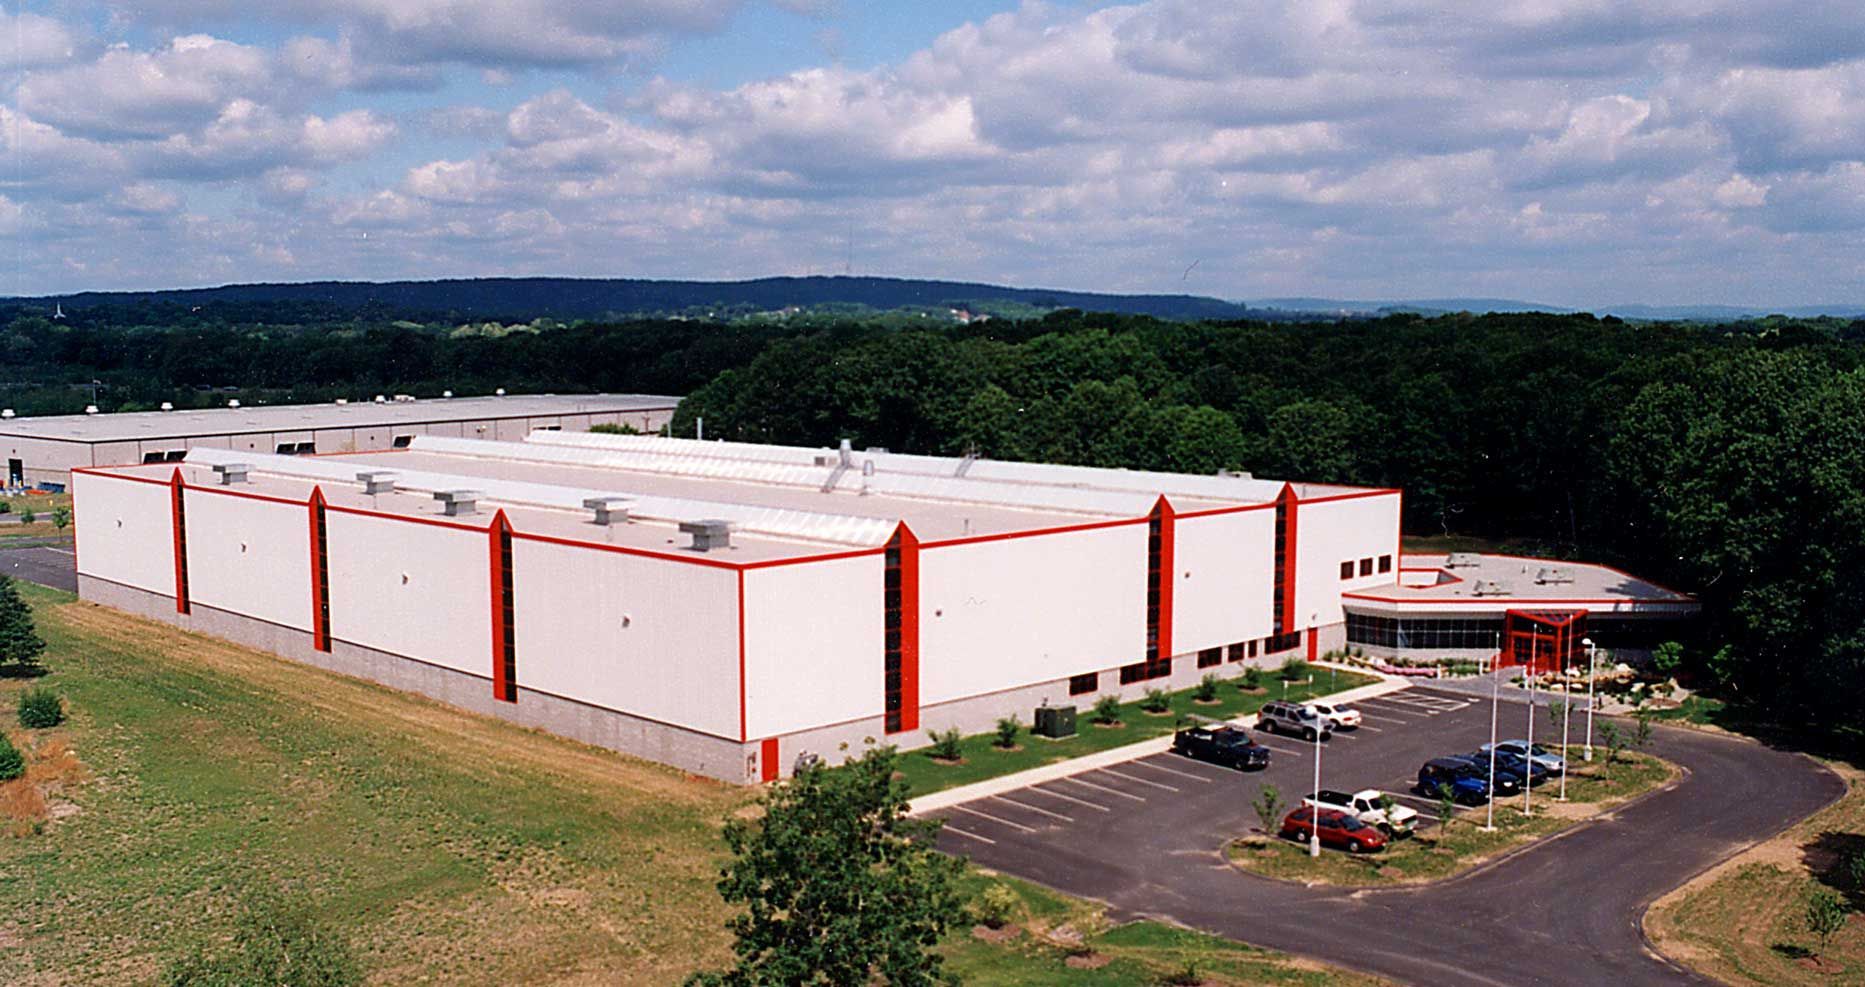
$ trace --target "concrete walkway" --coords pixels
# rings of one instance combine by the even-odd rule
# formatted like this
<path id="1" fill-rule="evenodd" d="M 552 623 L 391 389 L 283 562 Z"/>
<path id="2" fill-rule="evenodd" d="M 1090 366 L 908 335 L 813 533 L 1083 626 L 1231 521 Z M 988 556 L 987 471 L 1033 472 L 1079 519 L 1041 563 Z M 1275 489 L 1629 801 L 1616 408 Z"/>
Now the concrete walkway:
<path id="1" fill-rule="evenodd" d="M 908 812 L 918 815 L 937 811 L 967 802 L 1002 794 L 1030 786 L 1149 756 L 1169 750 L 1173 740 L 1171 733 L 1075 758 L 932 793 L 912 800 Z M 1381 681 L 1306 700 L 1350 703 L 1403 690 L 1415 684 L 1412 680 L 1401 677 L 1380 675 Z M 1325 669 L 1330 667 L 1362 674 L 1380 674 L 1369 670 L 1316 662 L 1316 667 Z M 1233 725 L 1244 726 L 1250 725 L 1240 720 L 1232 720 Z"/>

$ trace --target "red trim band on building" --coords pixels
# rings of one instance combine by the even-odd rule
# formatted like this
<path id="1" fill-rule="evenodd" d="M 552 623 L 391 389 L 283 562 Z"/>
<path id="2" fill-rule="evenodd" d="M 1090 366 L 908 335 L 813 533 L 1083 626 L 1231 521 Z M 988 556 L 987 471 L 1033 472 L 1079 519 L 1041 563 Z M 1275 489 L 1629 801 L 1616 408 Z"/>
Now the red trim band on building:
<path id="1" fill-rule="evenodd" d="M 1277 634 L 1291 633 L 1297 625 L 1296 608 L 1296 587 L 1298 579 L 1298 518 L 1300 501 L 1291 484 L 1285 483 L 1275 502 L 1277 518 L 1273 584 L 1275 589 L 1272 611 L 1275 615 L 1274 627 Z"/>
<path id="2" fill-rule="evenodd" d="M 1169 501 L 1162 495 L 1156 503 L 1152 514 L 1158 519 L 1160 536 L 1158 589 L 1159 607 L 1157 626 L 1157 640 L 1158 662 L 1168 661 L 1174 653 L 1174 630 L 1173 611 L 1174 607 L 1175 567 L 1176 515 Z"/>
<path id="3" fill-rule="evenodd" d="M 885 547 L 883 592 L 884 634 L 884 729 L 889 735 L 919 728 L 919 540 L 903 521 Z"/>
<path id="4" fill-rule="evenodd" d="M 175 612 L 186 615 L 190 613 L 190 600 L 188 580 L 184 494 L 186 487 L 178 467 L 170 478 L 172 535 L 174 563 Z"/>
<path id="5" fill-rule="evenodd" d="M 314 487 L 307 509 L 308 516 L 312 606 L 313 643 L 315 651 L 331 652 L 329 617 L 328 545 L 326 502 L 320 487 Z"/>
<path id="6" fill-rule="evenodd" d="M 487 529 L 489 549 L 493 691 L 495 700 L 516 703 L 516 668 L 512 558 L 512 528 L 504 512 L 500 509 Z"/>

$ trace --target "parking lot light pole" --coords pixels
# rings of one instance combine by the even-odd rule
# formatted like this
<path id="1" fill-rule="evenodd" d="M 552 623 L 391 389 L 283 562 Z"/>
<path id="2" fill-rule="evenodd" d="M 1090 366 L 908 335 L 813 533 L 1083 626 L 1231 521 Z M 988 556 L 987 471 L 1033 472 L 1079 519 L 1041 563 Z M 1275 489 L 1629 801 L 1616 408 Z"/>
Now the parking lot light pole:
<path id="1" fill-rule="evenodd" d="M 1525 679 L 1528 687 L 1528 718 L 1526 743 L 1527 747 L 1526 755 L 1532 755 L 1534 740 L 1534 726 L 1536 717 L 1535 694 L 1535 673 L 1538 662 L 1538 649 L 1539 633 L 1531 638 L 1531 654 Z M 1523 781 L 1524 804 L 1523 813 L 1525 817 L 1532 813 L 1531 803 L 1532 779 L 1525 774 Z"/>
<path id="2" fill-rule="evenodd" d="M 1494 789 L 1498 736 L 1500 661 L 1492 662 L 1491 674 L 1492 682 L 1492 715 L 1490 741 L 1487 798 L 1487 818 L 1483 832 L 1495 832 L 1494 813 L 1495 806 Z"/>
<path id="3" fill-rule="evenodd" d="M 1557 801 L 1567 802 L 1566 790 L 1567 774 L 1565 769 L 1566 759 L 1569 755 L 1569 725 L 1571 718 L 1571 702 L 1572 694 L 1570 681 L 1563 675 L 1563 699 L 1562 770 Z M 1530 764 L 1531 775 L 1533 763 L 1531 759 Z"/>
<path id="4" fill-rule="evenodd" d="M 1587 648 L 1589 681 L 1586 735 L 1584 758 L 1589 764 L 1593 759 L 1593 728 L 1594 708 L 1596 704 L 1595 685 L 1597 674 L 1596 652 L 1594 642 L 1589 638 L 1583 638 L 1583 645 Z"/>
<path id="5" fill-rule="evenodd" d="M 1321 758 L 1322 754 L 1321 741 L 1322 734 L 1321 725 L 1319 722 L 1314 729 L 1315 749 L 1314 786 L 1312 790 L 1316 795 L 1314 811 L 1311 816 L 1311 832 L 1309 850 L 1310 858 L 1319 858 L 1321 849 L 1318 829 L 1319 795 L 1321 788 Z"/>

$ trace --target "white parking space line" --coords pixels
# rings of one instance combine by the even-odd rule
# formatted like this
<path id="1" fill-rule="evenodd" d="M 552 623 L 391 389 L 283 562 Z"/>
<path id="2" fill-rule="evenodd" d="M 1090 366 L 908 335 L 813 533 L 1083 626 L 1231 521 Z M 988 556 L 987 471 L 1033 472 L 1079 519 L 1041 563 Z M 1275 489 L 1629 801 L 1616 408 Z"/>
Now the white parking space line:
<path id="1" fill-rule="evenodd" d="M 949 832 L 988 844 L 995 845 L 997 841 L 984 836 L 972 833 L 953 825 L 949 821 L 943 826 L 942 831 Z"/>
<path id="2" fill-rule="evenodd" d="M 1432 716 L 1438 715 L 1440 711 L 1409 704 L 1398 704 L 1397 703 L 1375 707 L 1389 714 L 1400 713 L 1409 717 Z M 1390 715 L 1379 718 L 1390 718 Z"/>
<path id="3" fill-rule="evenodd" d="M 1360 727 L 1354 728 L 1353 733 L 1358 733 L 1362 731 L 1376 732 L 1383 732 L 1382 728 L 1376 727 L 1363 723 Z"/>
<path id="4" fill-rule="evenodd" d="M 1136 767 L 1143 767 L 1199 782 L 1208 784 L 1214 782 L 1212 778 L 1176 769 L 1153 763 L 1147 760 L 1136 760 L 1127 763 Z"/>
<path id="5" fill-rule="evenodd" d="M 1363 711 L 1363 715 L 1366 719 L 1395 724 L 1404 725 L 1410 723 L 1410 720 L 1394 715 L 1367 713 Z M 1362 729 L 1380 729 L 1367 726 L 1363 726 Z"/>
<path id="6" fill-rule="evenodd" d="M 45 550 L 68 556 L 74 556 L 75 552 L 71 550 L 52 547 L 47 546 Z"/>
<path id="7" fill-rule="evenodd" d="M 1073 803 L 1104 813 L 1112 812 L 1110 808 L 1073 796 L 1033 786 L 1022 791 L 1039 794 Z"/>
<path id="8" fill-rule="evenodd" d="M 1067 777 L 1059 780 L 1079 785 L 1138 802 L 1145 802 L 1146 798 L 1121 791 L 1110 787 L 1097 784 L 1075 777 Z"/>
<path id="9" fill-rule="evenodd" d="M 1303 751 L 1265 742 L 1260 737 L 1255 740 L 1260 745 L 1267 747 L 1271 750 L 1280 753 L 1293 756 L 1301 756 L 1305 753 Z"/>
<path id="10" fill-rule="evenodd" d="M 950 807 L 955 811 L 965 812 L 1007 826 L 1025 833 L 1036 833 L 1036 829 L 979 810 L 966 805 L 958 805 Z"/>
<path id="11" fill-rule="evenodd" d="M 1409 803 L 1415 806 L 1423 806 L 1433 808 L 1437 807 L 1438 801 L 1407 793 L 1390 792 L 1386 793 L 1390 795 L 1397 801 Z"/>
<path id="12" fill-rule="evenodd" d="M 1062 821 L 1071 823 L 1075 821 L 1072 817 L 1022 802 L 1004 795 L 996 796 L 996 801 L 1000 801 L 1017 807 Z"/>
<path id="13" fill-rule="evenodd" d="M 1122 773 L 1111 768 L 1103 768 L 1100 772 L 1136 783 L 1174 792 L 1181 790 L 1174 786 L 1145 779 Z"/>

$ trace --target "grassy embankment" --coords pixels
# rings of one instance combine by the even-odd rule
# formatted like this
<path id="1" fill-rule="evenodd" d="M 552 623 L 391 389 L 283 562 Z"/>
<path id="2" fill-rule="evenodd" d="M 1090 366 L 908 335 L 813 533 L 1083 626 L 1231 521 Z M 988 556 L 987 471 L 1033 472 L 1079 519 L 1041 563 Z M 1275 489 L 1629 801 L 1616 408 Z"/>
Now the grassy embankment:
<path id="1" fill-rule="evenodd" d="M 0 787 L 0 984 L 146 984 L 188 943 L 225 935 L 242 898 L 273 888 L 341 931 L 375 983 L 668 984 L 694 969 L 728 962 L 727 910 L 714 893 L 721 818 L 748 807 L 754 794 L 126 616 L 35 587 L 22 587 L 46 636 L 51 674 L 35 683 L 0 679 L 0 713 L 7 733 L 29 752 L 30 776 Z M 1025 887 L 1024 933 L 1005 943 L 983 942 L 964 929 L 945 948 L 971 984 L 1151 984 L 1190 961 L 1228 983 L 1319 983 L 1341 978 L 1267 953 L 1151 923 L 1109 927 L 1088 904 Z M 50 730 L 19 730 L 12 716 L 15 694 L 34 683 L 65 694 L 71 719 Z M 1090 951 L 1108 965 L 1081 971 L 1035 930 Z"/>
<path id="2" fill-rule="evenodd" d="M 1120 705 L 1119 725 L 1110 727 L 1092 722 L 1093 710 L 1084 706 L 1077 710 L 1077 735 L 1058 740 L 1034 736 L 1025 728 L 1013 750 L 995 747 L 995 733 L 972 735 L 962 742 L 963 758 L 956 764 L 935 759 L 927 748 L 905 754 L 901 769 L 915 793 L 924 794 L 1118 747 L 1173 732 L 1175 725 L 1189 717 L 1220 720 L 1253 714 L 1267 701 L 1285 699 L 1302 700 L 1375 682 L 1375 677 L 1329 668 L 1316 668 L 1304 673 L 1304 679 L 1291 682 L 1278 679 L 1273 669 L 1262 675 L 1263 691 L 1255 694 L 1240 689 L 1241 679 L 1227 679 L 1219 684 L 1216 701 L 1202 704 L 1194 699 L 1195 687 L 1171 693 L 1168 711 L 1152 714 L 1141 709 L 1142 699 Z M 923 725 L 938 730 L 936 721 Z"/>
<path id="3" fill-rule="evenodd" d="M 1667 783 L 1678 775 L 1674 765 L 1653 756 L 1622 751 L 1609 771 L 1603 763 L 1585 764 L 1578 761 L 1578 747 L 1567 788 L 1568 802 L 1556 802 L 1558 780 L 1534 788 L 1531 815 L 1523 816 L 1520 795 L 1496 803 L 1495 832 L 1484 832 L 1487 806 L 1458 808 L 1447 825 L 1422 821 L 1415 836 L 1390 842 L 1384 851 L 1359 856 L 1325 848 L 1319 858 L 1309 858 L 1306 845 L 1258 834 L 1232 843 L 1227 852 L 1233 864 L 1247 871 L 1285 880 L 1357 886 L 1378 886 L 1439 880 L 1469 870 L 1503 853 L 1571 827 L 1615 805 Z"/>
<path id="4" fill-rule="evenodd" d="M 1845 863 L 1855 855 L 1865 855 L 1865 772 L 1841 763 L 1830 764 L 1847 778 L 1849 792 L 1839 801 L 1797 825 L 1708 872 L 1656 902 L 1645 917 L 1646 932 L 1663 953 L 1715 979 L 1737 985 L 1865 985 L 1865 882 L 1846 872 Z M 1807 926 L 1805 902 L 1817 889 L 1838 893 L 1850 909 L 1846 922 L 1823 946 Z"/>

